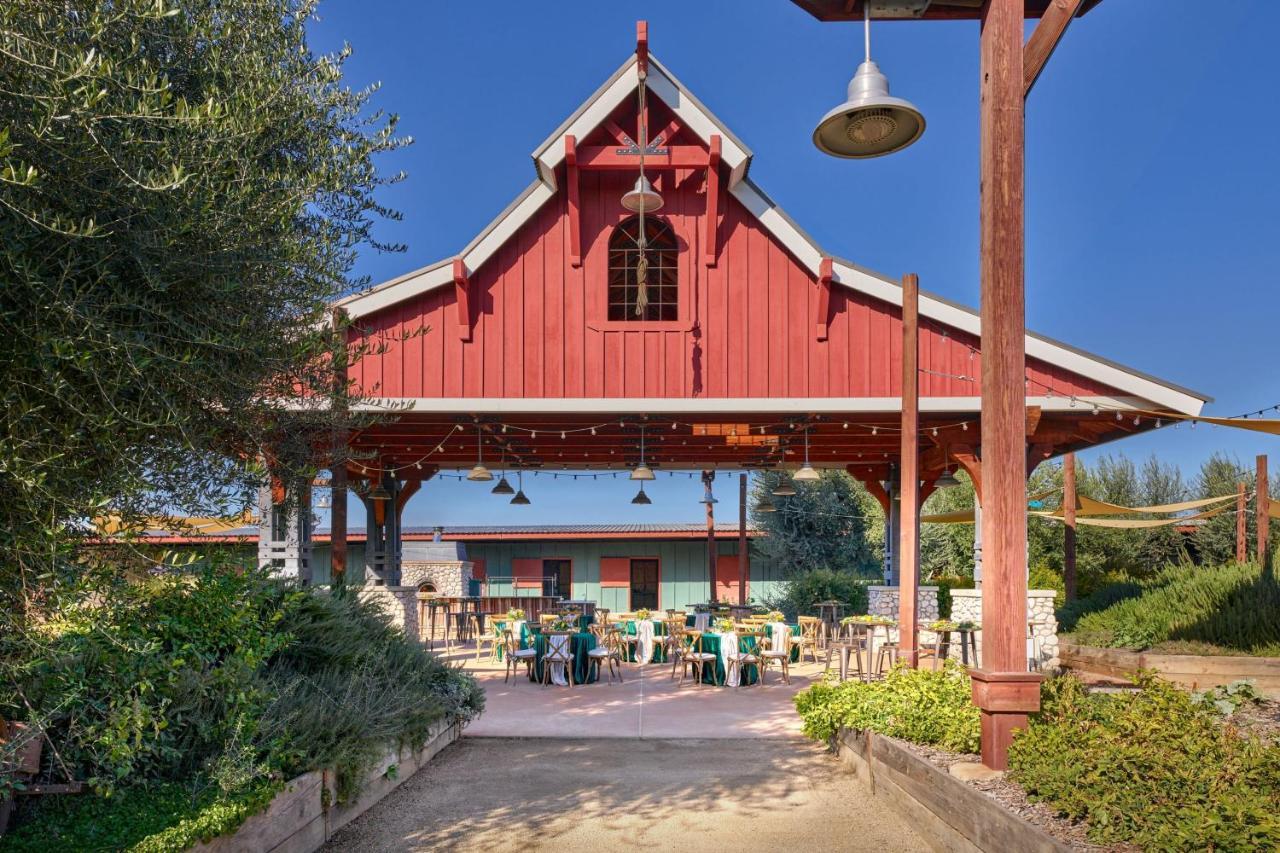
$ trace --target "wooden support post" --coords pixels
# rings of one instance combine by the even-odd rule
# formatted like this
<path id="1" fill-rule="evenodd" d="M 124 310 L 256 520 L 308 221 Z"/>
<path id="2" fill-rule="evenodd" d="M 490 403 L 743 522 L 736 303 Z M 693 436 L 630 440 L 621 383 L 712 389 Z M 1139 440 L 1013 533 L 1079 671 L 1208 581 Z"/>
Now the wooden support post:
<path id="1" fill-rule="evenodd" d="M 1247 522 L 1246 485 L 1242 481 L 1237 488 L 1236 515 L 1236 563 L 1243 563 L 1247 561 Z"/>
<path id="2" fill-rule="evenodd" d="M 1063 471 L 1064 493 L 1063 501 L 1064 523 L 1064 559 L 1063 570 L 1066 601 L 1074 601 L 1077 596 L 1076 533 L 1077 486 L 1074 453 L 1067 453 L 1063 459 Z"/>
<path id="3" fill-rule="evenodd" d="M 330 581 L 332 587 L 338 589 L 345 585 L 348 553 L 347 531 L 348 523 L 348 492 L 347 449 L 348 435 L 345 430 L 339 430 L 334 435 L 330 466 L 331 509 L 330 514 L 330 552 L 331 556 Z M 348 354 L 346 350 L 346 316 L 341 308 L 333 308 L 331 314 L 331 321 L 338 338 L 338 346 L 342 351 L 335 354 L 333 384 L 335 404 L 346 410 L 348 386 Z"/>
<path id="4" fill-rule="evenodd" d="M 704 499 L 706 511 L 708 584 L 709 592 L 708 601 L 715 600 L 716 595 L 715 586 L 715 579 L 717 559 L 715 537 L 714 505 L 712 501 L 713 495 L 712 491 L 715 474 L 714 470 L 703 470 L 701 477 L 704 488 Z"/>
<path id="5" fill-rule="evenodd" d="M 747 486 L 748 476 L 746 472 L 741 472 L 739 480 L 739 536 L 738 540 L 739 556 L 739 583 L 738 596 L 740 605 L 745 605 L 747 601 L 747 587 L 749 575 L 749 558 L 747 532 L 747 511 L 748 491 Z"/>
<path id="6" fill-rule="evenodd" d="M 1024 153 L 1023 0 L 988 0 L 982 9 L 980 75 L 980 150 L 981 418 L 983 461 L 983 654 L 980 669 L 972 670 L 973 697 L 981 712 L 983 764 L 993 769 L 1006 770 L 1013 730 L 1027 726 L 1028 713 L 1039 708 L 1039 674 L 1029 674 L 1026 653 L 1027 612 L 1026 589 L 1026 469 L 1024 233 Z"/>
<path id="7" fill-rule="evenodd" d="M 831 286 L 833 278 L 833 259 L 829 257 L 823 257 L 820 262 L 819 275 L 817 280 L 818 288 L 818 297 L 815 309 L 815 336 L 817 341 L 824 341 L 828 340 Z"/>
<path id="8" fill-rule="evenodd" d="M 1268 460 L 1266 454 L 1257 455 L 1256 466 L 1256 484 L 1255 488 L 1256 500 L 1257 557 L 1264 570 L 1268 567 L 1269 525 L 1270 501 L 1269 497 Z"/>
<path id="9" fill-rule="evenodd" d="M 722 149 L 722 140 L 720 134 L 712 134 L 710 138 L 706 188 L 707 201 L 706 205 L 706 239 L 704 249 L 704 264 L 709 268 L 716 266 L 718 254 L 718 228 L 720 185 L 719 169 Z"/>
<path id="10" fill-rule="evenodd" d="M 569 260 L 572 267 L 580 267 L 582 263 L 581 236 L 581 226 L 580 183 L 575 136 L 567 134 L 565 138 L 566 179 L 569 231 Z"/>
<path id="11" fill-rule="evenodd" d="M 901 469 L 899 548 L 899 650 L 901 658 L 913 669 L 917 666 L 919 559 L 919 441 L 918 357 L 919 353 L 918 278 L 914 273 L 903 277 L 902 308 L 903 342 L 902 356 Z"/>
<path id="12" fill-rule="evenodd" d="M 457 317 L 457 327 L 460 340 L 464 342 L 470 342 L 472 335 L 472 310 L 471 306 L 469 278 L 465 264 L 462 258 L 455 258 L 453 262 L 453 277 L 455 285 Z"/>

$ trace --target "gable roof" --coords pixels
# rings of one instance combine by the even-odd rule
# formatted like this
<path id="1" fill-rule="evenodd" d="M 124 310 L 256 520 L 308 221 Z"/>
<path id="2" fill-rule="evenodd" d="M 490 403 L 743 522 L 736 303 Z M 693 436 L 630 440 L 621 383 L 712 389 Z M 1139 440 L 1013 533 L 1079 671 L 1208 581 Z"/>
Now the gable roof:
<path id="1" fill-rule="evenodd" d="M 898 281 L 826 252 L 747 175 L 754 153 L 650 53 L 647 87 L 671 110 L 687 130 L 709 146 L 713 133 L 722 137 L 721 162 L 729 171 L 728 190 L 813 277 L 818 278 L 823 257 L 832 257 L 832 282 L 900 308 L 903 289 Z M 638 85 L 636 70 L 637 58 L 634 54 L 532 153 L 537 178 L 456 256 L 472 272 L 489 260 L 558 190 L 556 169 L 565 159 L 563 139 L 568 134 L 582 140 L 603 123 L 616 108 L 633 95 Z M 1027 355 L 1115 388 L 1160 408 L 1195 416 L 1211 398 L 1043 336 L 1027 332 L 1025 343 Z M 431 290 L 453 283 L 452 256 L 342 299 L 337 303 L 354 319 L 374 313 Z M 919 315 L 980 337 L 979 312 L 928 292 L 920 292 Z"/>

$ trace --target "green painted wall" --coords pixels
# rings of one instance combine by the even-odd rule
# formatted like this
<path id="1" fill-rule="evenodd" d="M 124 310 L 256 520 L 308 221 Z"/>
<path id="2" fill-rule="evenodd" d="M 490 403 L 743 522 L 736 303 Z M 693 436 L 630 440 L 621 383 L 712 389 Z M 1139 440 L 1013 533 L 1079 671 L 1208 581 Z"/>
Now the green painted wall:
<path id="1" fill-rule="evenodd" d="M 521 542 L 474 542 L 467 545 L 468 557 L 474 560 L 484 559 L 486 575 L 491 578 L 510 577 L 513 559 L 537 558 L 541 559 L 558 558 L 572 560 L 572 598 L 596 601 L 600 606 L 615 610 L 630 610 L 628 590 L 612 588 L 602 590 L 599 584 L 601 557 L 658 558 L 660 569 L 660 607 L 681 609 L 709 598 L 706 543 L 702 541 L 620 540 L 601 541 L 553 540 Z M 781 575 L 758 554 L 752 553 L 749 595 L 758 600 L 770 594 Z M 720 555 L 738 555 L 737 540 L 717 541 L 717 550 Z M 491 587 L 491 594 L 511 594 L 496 584 Z"/>
<path id="2" fill-rule="evenodd" d="M 709 592 L 705 540 L 616 540 L 594 541 L 568 540 L 536 540 L 532 541 L 489 541 L 468 543 L 467 550 L 471 560 L 485 560 L 485 572 L 490 577 L 510 577 L 513 558 L 559 558 L 572 560 L 572 598 L 596 601 L 600 606 L 615 610 L 629 610 L 628 590 L 611 588 L 602 591 L 598 583 L 601 557 L 657 558 L 660 566 L 660 607 L 680 609 L 707 600 Z M 749 594 L 755 601 L 763 600 L 774 592 L 782 573 L 752 548 Z M 330 550 L 326 542 L 315 546 L 312 552 L 313 584 L 324 585 L 331 581 Z M 348 559 L 348 578 L 351 583 L 362 583 L 364 579 L 364 542 L 349 544 Z M 738 555 L 738 544 L 736 538 L 717 541 L 719 555 Z M 495 583 L 489 591 L 495 595 L 511 594 L 509 588 Z"/>

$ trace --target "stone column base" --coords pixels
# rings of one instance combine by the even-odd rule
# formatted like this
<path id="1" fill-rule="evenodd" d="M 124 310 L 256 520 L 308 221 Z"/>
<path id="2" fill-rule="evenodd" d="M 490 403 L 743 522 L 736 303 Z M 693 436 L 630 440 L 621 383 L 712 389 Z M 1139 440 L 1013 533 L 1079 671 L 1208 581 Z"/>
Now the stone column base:
<path id="1" fill-rule="evenodd" d="M 981 669 L 970 669 L 973 702 L 981 712 L 981 756 L 983 765 L 994 770 L 1005 770 L 1008 766 L 1008 750 L 1015 729 L 1025 729 L 1028 724 L 1028 714 L 1040 710 L 1040 685 L 1044 678 L 1040 673 L 1018 672 L 993 672 Z"/>

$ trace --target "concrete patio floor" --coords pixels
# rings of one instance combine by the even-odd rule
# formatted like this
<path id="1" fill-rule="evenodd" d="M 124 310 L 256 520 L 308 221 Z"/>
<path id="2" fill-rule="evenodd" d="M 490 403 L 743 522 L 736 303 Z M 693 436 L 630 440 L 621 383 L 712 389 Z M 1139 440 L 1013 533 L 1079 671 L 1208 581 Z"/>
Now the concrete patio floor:
<path id="1" fill-rule="evenodd" d="M 624 683 L 602 681 L 571 687 L 542 686 L 529 681 L 522 672 L 514 682 L 503 683 L 504 665 L 489 661 L 487 650 L 482 661 L 476 661 L 474 650 L 460 649 L 443 657 L 463 664 L 480 682 L 486 693 L 486 711 L 466 728 L 465 737 L 675 738 L 797 738 L 801 723 L 791 700 L 796 693 L 822 677 L 824 664 L 808 662 L 791 665 L 791 685 L 784 684 L 776 670 L 770 671 L 766 684 L 732 688 L 690 683 L 677 687 L 668 664 L 624 665 Z"/>
<path id="2" fill-rule="evenodd" d="M 907 853 L 929 848 L 901 816 L 867 797 L 821 745 L 789 738 L 616 740 L 597 737 L 580 739 L 464 737 L 336 836 L 324 849 L 334 851 L 598 851 L 627 850 L 744 851 L 869 850 Z M 533 685 L 520 685 L 530 694 L 544 690 Z"/>

